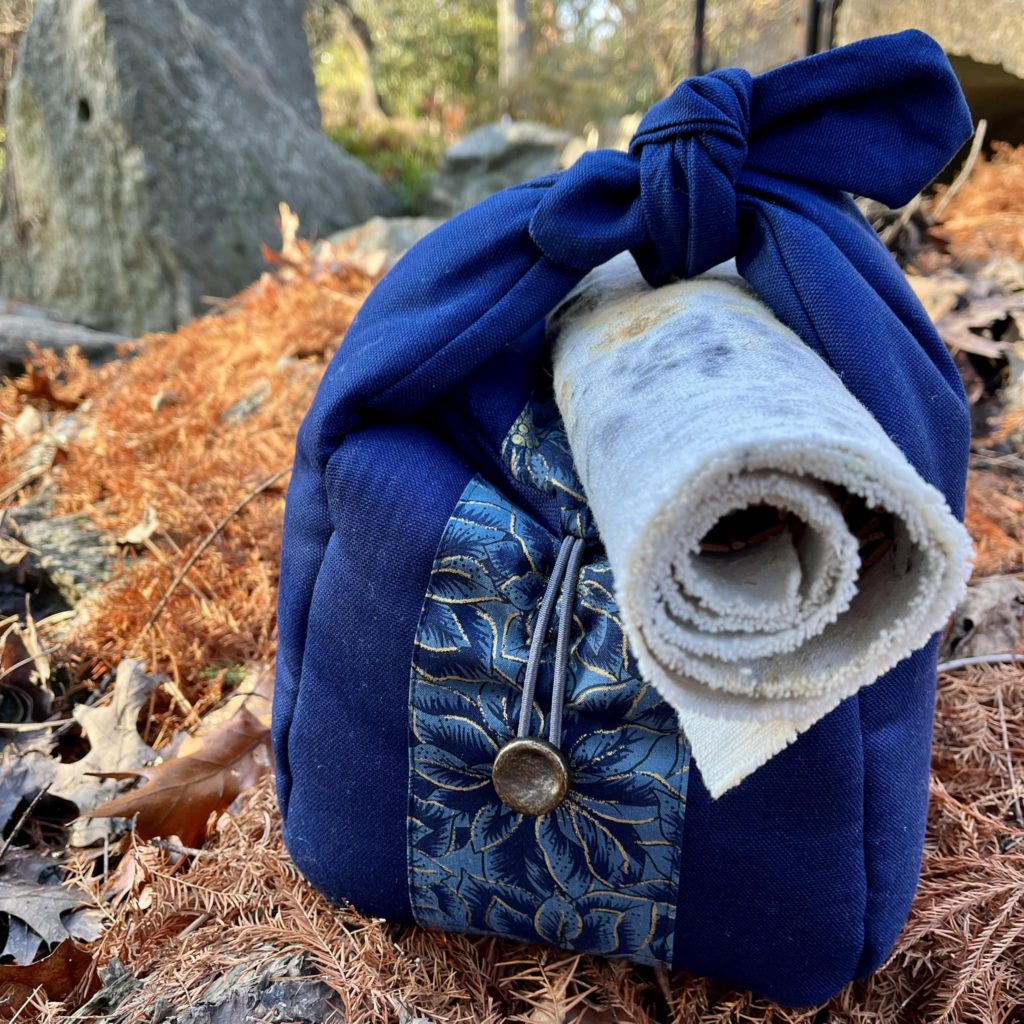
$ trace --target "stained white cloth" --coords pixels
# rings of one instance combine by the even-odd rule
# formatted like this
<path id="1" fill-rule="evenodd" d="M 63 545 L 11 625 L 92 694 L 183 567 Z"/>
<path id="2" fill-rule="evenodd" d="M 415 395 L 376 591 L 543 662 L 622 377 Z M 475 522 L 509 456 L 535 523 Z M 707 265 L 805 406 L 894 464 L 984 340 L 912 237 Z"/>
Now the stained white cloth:
<path id="1" fill-rule="evenodd" d="M 729 266 L 696 279 L 650 289 L 626 253 L 592 272 L 549 318 L 556 398 L 576 464 L 613 572 L 623 623 L 641 674 L 676 710 L 705 783 L 715 798 L 740 782 L 842 701 L 924 645 L 944 625 L 964 590 L 969 573 L 970 539 L 937 490 L 926 483 L 826 362 L 776 319 Z"/>

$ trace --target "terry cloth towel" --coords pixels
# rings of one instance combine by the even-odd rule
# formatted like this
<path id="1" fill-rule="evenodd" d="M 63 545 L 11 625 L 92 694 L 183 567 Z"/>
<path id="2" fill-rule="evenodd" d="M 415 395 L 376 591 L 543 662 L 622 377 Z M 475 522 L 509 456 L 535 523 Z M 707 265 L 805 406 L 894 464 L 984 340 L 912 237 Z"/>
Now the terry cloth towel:
<path id="1" fill-rule="evenodd" d="M 631 255 L 623 254 L 593 271 L 549 317 L 556 396 L 576 463 L 612 568 L 624 624 L 642 675 L 675 707 L 709 792 L 716 798 L 744 779 L 842 701 L 926 644 L 952 613 L 969 577 L 970 538 L 939 492 L 923 479 L 826 362 L 777 319 L 732 268 L 719 268 L 696 279 L 652 288 L 642 278 Z"/>

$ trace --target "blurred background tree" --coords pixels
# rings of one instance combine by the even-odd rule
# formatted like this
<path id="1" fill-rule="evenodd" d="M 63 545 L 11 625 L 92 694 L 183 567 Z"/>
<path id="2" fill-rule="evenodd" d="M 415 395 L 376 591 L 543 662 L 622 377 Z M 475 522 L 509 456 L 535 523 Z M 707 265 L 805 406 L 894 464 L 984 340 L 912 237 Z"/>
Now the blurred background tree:
<path id="1" fill-rule="evenodd" d="M 401 119 L 425 118 L 439 122 L 444 131 L 456 132 L 507 113 L 578 131 L 584 123 L 640 110 L 664 95 L 690 70 L 695 0 L 308 0 L 308 23 L 326 121 L 330 124 L 355 124 L 370 113 Z M 728 63 L 771 29 L 797 39 L 799 0 L 745 0 L 741 3 L 709 3 L 706 23 L 705 70 Z"/>
<path id="2" fill-rule="evenodd" d="M 407 204 L 414 207 L 446 143 L 470 129 L 504 115 L 542 122 L 577 133 L 600 129 L 666 95 L 691 68 L 695 0 L 308 0 L 308 26 L 326 128 L 337 140 L 399 186 Z M 747 0 L 707 4 L 703 69 L 739 62 L 757 67 L 759 53 L 769 49 L 783 59 L 796 56 L 801 0 Z M 774 35 L 772 47 L 763 44 Z"/>

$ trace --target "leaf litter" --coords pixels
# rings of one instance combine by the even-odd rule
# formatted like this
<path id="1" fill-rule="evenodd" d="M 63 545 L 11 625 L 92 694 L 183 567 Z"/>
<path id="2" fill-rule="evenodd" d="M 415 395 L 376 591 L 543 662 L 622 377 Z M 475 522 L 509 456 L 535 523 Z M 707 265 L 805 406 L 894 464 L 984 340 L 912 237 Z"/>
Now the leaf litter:
<path id="1" fill-rule="evenodd" d="M 28 722 L 48 726 L 43 732 L 0 732 L 0 807 L 9 846 L 0 865 L 12 885 L 21 864 L 47 865 L 46 884 L 23 877 L 16 884 L 51 889 L 30 919 L 10 916 L 7 958 L 33 961 L 0 968 L 0 1015 L 66 1020 L 79 1007 L 104 1006 L 120 1024 L 150 1020 L 156 1006 L 197 1003 L 242 964 L 270 970 L 292 955 L 336 993 L 340 1019 L 349 1021 L 602 1022 L 887 1024 L 900 1020 L 1006 1022 L 1024 1000 L 1024 667 L 978 663 L 941 676 L 935 734 L 931 806 L 921 886 L 910 921 L 888 965 L 819 1009 L 790 1012 L 708 981 L 556 951 L 385 924 L 329 903 L 301 879 L 282 846 L 268 741 L 280 520 L 295 431 L 323 369 L 375 280 L 346 263 L 345 253 L 298 239 L 296 220 L 284 209 L 282 251 L 267 254 L 273 270 L 213 315 L 125 346 L 122 360 L 92 369 L 78 356 L 36 352 L 23 375 L 0 389 L 0 494 L 6 494 L 11 518 L 0 521 L 0 571 L 30 573 L 37 567 L 14 531 L 19 507 L 45 491 L 61 516 L 82 516 L 117 545 L 115 570 L 59 623 L 39 622 L 40 649 L 51 648 L 53 708 L 32 707 Z M 1024 578 L 1024 462 L 995 423 L 979 433 L 970 477 L 968 522 L 978 547 L 977 580 Z M 949 318 L 992 292 L 973 283 L 981 238 L 984 260 L 1006 257 L 994 228 L 979 235 L 990 174 L 1016 176 L 1020 150 L 982 162 L 945 208 L 950 222 L 934 226 L 944 247 L 926 272 L 948 281 L 925 296 L 935 319 Z M 997 600 L 1001 618 L 995 623 L 964 618 L 948 646 L 1013 645 L 1013 626 Z M 985 344 L 969 342 L 979 352 L 957 357 L 969 386 L 975 372 L 982 395 L 993 390 Z M 1002 264 L 990 272 L 1005 292 L 1024 293 L 1024 278 Z M 983 337 L 985 307 L 950 323 Z M 991 222 L 1016 215 L 999 192 Z M 86 1001 L 113 976 L 132 983 L 111 985 L 100 1003 Z M 70 803 L 78 816 L 62 821 L 50 801 Z M 989 304 L 994 315 L 1017 308 L 1017 298 Z M 135 825 L 119 835 L 114 821 Z"/>

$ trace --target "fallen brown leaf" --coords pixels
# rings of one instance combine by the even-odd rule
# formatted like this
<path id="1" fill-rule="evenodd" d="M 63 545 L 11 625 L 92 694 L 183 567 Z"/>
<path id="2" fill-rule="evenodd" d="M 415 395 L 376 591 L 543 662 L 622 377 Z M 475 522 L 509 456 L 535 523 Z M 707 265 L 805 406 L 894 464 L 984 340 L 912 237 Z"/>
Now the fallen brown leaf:
<path id="1" fill-rule="evenodd" d="M 92 964 L 92 955 L 67 938 L 45 958 L 29 965 L 0 965 L 0 1015 L 9 1009 L 14 1010 L 38 989 L 42 989 L 50 1001 L 61 1001 L 71 994 Z"/>
<path id="2" fill-rule="evenodd" d="M 93 809 L 85 816 L 135 818 L 135 831 L 143 839 L 177 836 L 185 846 L 199 846 L 204 842 L 209 815 L 226 810 L 240 793 L 254 785 L 270 769 L 269 729 L 247 710 L 243 710 L 208 734 L 194 752 L 133 773 L 147 781 L 141 787 Z"/>
<path id="3" fill-rule="evenodd" d="M 129 899 L 138 900 L 150 881 L 152 863 L 161 858 L 162 854 L 154 848 L 135 845 L 129 835 L 122 841 L 126 846 L 126 850 L 118 865 L 108 876 L 101 890 L 102 900 L 110 907 L 115 909 Z"/>

